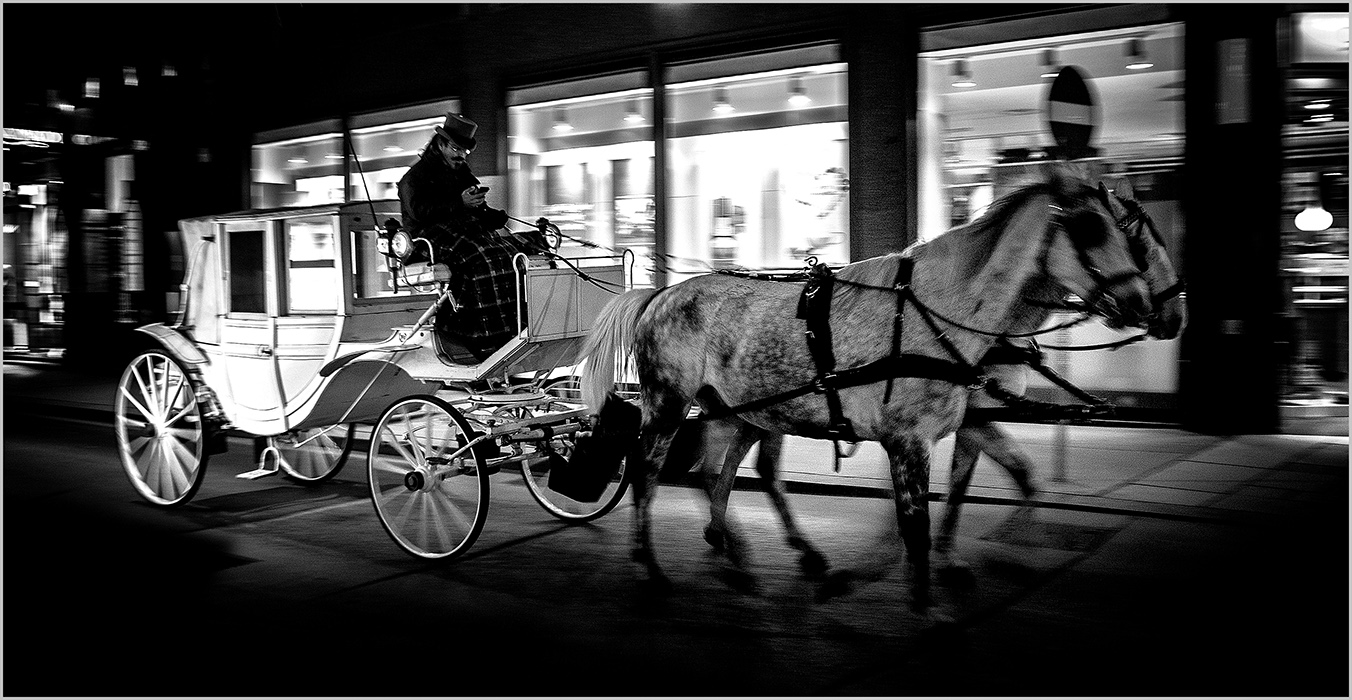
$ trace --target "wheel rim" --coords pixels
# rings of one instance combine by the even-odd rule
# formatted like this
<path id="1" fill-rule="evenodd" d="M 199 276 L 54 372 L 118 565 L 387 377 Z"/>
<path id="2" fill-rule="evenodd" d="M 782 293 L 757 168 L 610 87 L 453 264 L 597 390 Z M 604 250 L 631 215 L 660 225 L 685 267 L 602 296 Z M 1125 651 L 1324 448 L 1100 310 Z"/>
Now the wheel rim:
<path id="1" fill-rule="evenodd" d="M 383 526 L 400 547 L 413 555 L 425 558 L 443 558 L 462 553 L 477 538 L 486 517 L 488 497 L 488 477 L 482 461 L 471 450 L 461 447 L 467 443 L 468 424 L 448 406 L 434 398 L 413 398 L 399 402 L 386 411 L 373 430 L 368 458 L 368 475 L 374 505 Z"/>
<path id="2" fill-rule="evenodd" d="M 313 483 L 327 480 L 333 477 L 341 470 L 352 448 L 354 429 L 352 425 L 340 425 L 292 432 L 277 438 L 274 443 L 280 456 L 280 467 L 290 476 L 300 481 Z"/>
<path id="3" fill-rule="evenodd" d="M 121 462 L 134 487 L 144 498 L 159 505 L 174 505 L 189 500 L 200 484 L 203 473 L 205 454 L 204 430 L 194 390 L 188 378 L 175 361 L 160 353 L 147 353 L 135 359 L 124 372 L 119 383 L 115 404 L 115 424 Z"/>

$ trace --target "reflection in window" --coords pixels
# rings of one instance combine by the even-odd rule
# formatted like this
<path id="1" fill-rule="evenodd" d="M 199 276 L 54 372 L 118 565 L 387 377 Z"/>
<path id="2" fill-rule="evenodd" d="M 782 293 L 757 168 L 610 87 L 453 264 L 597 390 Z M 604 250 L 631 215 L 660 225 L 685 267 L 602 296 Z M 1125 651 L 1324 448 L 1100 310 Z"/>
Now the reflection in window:
<path id="1" fill-rule="evenodd" d="M 306 313 L 335 313 L 337 309 L 337 296 L 342 283 L 338 276 L 333 227 L 328 220 L 310 221 L 289 221 L 286 226 L 288 311 L 293 314 Z"/>
<path id="2" fill-rule="evenodd" d="M 809 255 L 834 265 L 848 262 L 848 136 L 845 63 L 814 63 L 779 69 L 776 65 L 801 63 L 802 51 L 762 55 L 756 66 L 771 69 L 726 76 L 718 74 L 737 68 L 737 62 L 714 62 L 672 69 L 674 79 L 687 74 L 716 76 L 669 84 L 668 181 L 672 253 L 678 260 L 675 267 L 697 273 L 712 267 L 798 268 Z M 817 47 L 808 55 L 817 59 L 836 57 L 836 47 Z"/>
<path id="3" fill-rule="evenodd" d="M 230 311 L 236 313 L 266 313 L 265 238 L 265 231 L 231 231 L 229 238 Z"/>
<path id="4" fill-rule="evenodd" d="M 566 235 L 616 249 L 633 249 L 641 262 L 649 259 L 654 241 L 652 98 L 646 83 L 646 72 L 628 74 L 510 91 L 509 98 L 509 213 L 524 219 L 546 216 Z M 566 240 L 562 250 L 565 255 L 595 254 Z M 650 279 L 650 271 L 636 270 L 637 283 L 644 284 Z"/>

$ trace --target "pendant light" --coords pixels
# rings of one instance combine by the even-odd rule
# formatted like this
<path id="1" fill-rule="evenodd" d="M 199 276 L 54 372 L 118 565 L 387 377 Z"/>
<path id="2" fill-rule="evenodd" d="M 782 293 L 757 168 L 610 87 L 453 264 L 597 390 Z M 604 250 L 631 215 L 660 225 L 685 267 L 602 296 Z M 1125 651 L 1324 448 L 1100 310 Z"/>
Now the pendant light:
<path id="1" fill-rule="evenodd" d="M 811 99 L 806 93 L 801 77 L 793 77 L 790 81 L 790 95 L 788 99 L 789 103 L 795 107 L 803 107 L 811 103 Z"/>
<path id="2" fill-rule="evenodd" d="M 560 107 L 554 111 L 554 116 L 552 129 L 557 132 L 564 133 L 572 131 L 573 127 L 567 120 L 566 108 Z"/>
<path id="3" fill-rule="evenodd" d="M 1126 65 L 1127 70 L 1141 70 L 1150 68 L 1154 65 L 1145 54 L 1143 41 L 1140 37 L 1128 39 L 1127 50 L 1128 63 Z"/>
<path id="4" fill-rule="evenodd" d="M 722 86 L 714 87 L 713 94 L 713 111 L 720 115 L 729 113 L 734 111 L 734 107 L 729 102 L 726 88 Z"/>
<path id="5" fill-rule="evenodd" d="M 954 64 L 952 75 L 953 79 L 952 86 L 959 88 L 970 88 L 976 86 L 969 69 L 968 64 L 966 59 L 957 59 Z"/>
<path id="6" fill-rule="evenodd" d="M 1313 196 L 1307 200 L 1306 208 L 1297 214 L 1295 218 L 1295 225 L 1300 231 L 1315 232 L 1327 230 L 1333 223 L 1333 215 L 1322 207 L 1322 175 L 1315 175 L 1313 187 Z"/>
<path id="7" fill-rule="evenodd" d="M 1056 78 L 1059 72 L 1057 55 L 1055 48 L 1050 48 L 1043 51 L 1041 60 L 1042 72 L 1040 77 L 1046 79 L 1052 79 Z"/>

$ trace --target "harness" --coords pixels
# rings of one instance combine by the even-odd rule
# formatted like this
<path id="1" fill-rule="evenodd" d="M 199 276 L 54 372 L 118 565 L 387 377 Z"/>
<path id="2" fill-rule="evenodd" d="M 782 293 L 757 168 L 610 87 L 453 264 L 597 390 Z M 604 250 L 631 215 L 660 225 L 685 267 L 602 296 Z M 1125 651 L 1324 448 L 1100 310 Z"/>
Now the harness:
<path id="1" fill-rule="evenodd" d="M 867 288 L 894 291 L 896 301 L 891 352 L 887 356 L 859 366 L 837 371 L 830 322 L 830 307 L 837 278 L 828 266 L 809 257 L 804 287 L 798 301 L 796 317 L 805 321 L 805 339 L 818 374 L 808 384 L 733 406 L 724 406 L 702 414 L 697 420 L 715 420 L 762 409 L 812 393 L 825 394 L 830 424 L 820 437 L 832 440 L 834 447 L 834 470 L 839 471 L 841 458 L 851 456 L 842 451 L 840 442 L 860 443 L 850 420 L 844 415 L 839 390 L 887 380 L 883 404 L 889 403 L 895 378 L 910 377 L 944 381 L 972 389 L 985 388 L 990 395 L 1013 408 L 1026 410 L 1052 408 L 1068 415 L 1106 415 L 1114 409 L 1111 404 L 1074 386 L 1042 363 L 1036 343 L 1030 348 L 1020 348 L 1009 343 L 1007 338 L 1036 336 L 1057 328 L 1022 334 L 997 334 L 968 327 L 939 315 L 917 298 L 911 284 L 915 260 L 903 256 L 900 261 L 892 288 L 853 284 Z M 1034 401 L 1005 390 L 964 357 L 935 318 L 955 327 L 998 338 L 997 344 L 982 364 L 1027 364 L 1088 405 L 1061 409 L 1058 405 Z M 908 302 L 916 310 L 950 360 L 900 351 L 904 316 Z M 1080 250 L 1081 260 L 1102 289 L 1120 278 L 1140 275 L 1140 269 L 1106 278 Z"/>

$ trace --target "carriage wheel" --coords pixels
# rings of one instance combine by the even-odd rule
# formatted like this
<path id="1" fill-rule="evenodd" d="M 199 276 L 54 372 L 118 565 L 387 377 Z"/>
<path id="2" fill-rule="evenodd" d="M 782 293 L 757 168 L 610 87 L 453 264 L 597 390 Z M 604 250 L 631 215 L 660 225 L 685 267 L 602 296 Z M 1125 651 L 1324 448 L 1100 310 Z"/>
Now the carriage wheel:
<path id="1" fill-rule="evenodd" d="M 160 352 L 151 351 L 136 357 L 122 374 L 115 401 L 115 429 L 121 462 L 133 486 L 141 496 L 153 504 L 166 507 L 177 506 L 190 500 L 202 484 L 209 455 L 206 446 L 206 433 L 194 388 L 181 366 L 170 357 Z"/>
<path id="2" fill-rule="evenodd" d="M 548 488 L 550 462 L 547 458 L 522 463 L 522 474 L 529 492 L 545 510 L 559 519 L 571 522 L 587 522 L 604 516 L 617 506 L 627 489 L 626 468 L 624 461 L 596 502 L 580 502 L 558 493 Z M 580 396 L 580 385 L 575 377 L 564 377 L 544 385 L 544 391 L 567 401 L 577 401 Z M 571 458 L 575 443 L 572 436 L 559 436 L 552 441 L 552 447 L 562 457 Z"/>
<path id="3" fill-rule="evenodd" d="M 398 401 L 384 411 L 372 432 L 368 456 L 368 476 L 374 507 L 384 528 L 401 548 L 417 557 L 432 559 L 453 557 L 466 551 L 480 534 L 487 516 L 489 499 L 489 478 L 483 459 L 466 446 L 472 429 L 460 413 L 444 401 L 433 396 L 415 396 Z"/>
<path id="4" fill-rule="evenodd" d="M 274 443 L 280 456 L 280 466 L 287 475 L 299 481 L 309 484 L 317 484 L 328 480 L 337 475 L 344 465 L 353 447 L 355 424 L 295 431 L 275 438 Z"/>

